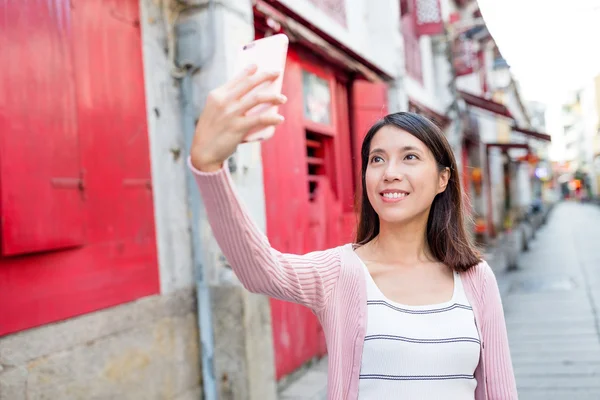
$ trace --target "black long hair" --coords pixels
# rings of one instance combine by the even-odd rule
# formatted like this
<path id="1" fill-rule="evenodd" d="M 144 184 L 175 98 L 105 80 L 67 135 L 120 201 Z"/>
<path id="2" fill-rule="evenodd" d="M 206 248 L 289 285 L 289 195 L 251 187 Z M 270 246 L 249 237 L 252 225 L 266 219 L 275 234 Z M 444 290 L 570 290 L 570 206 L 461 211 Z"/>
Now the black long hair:
<path id="1" fill-rule="evenodd" d="M 431 206 L 426 229 L 426 238 L 428 246 L 434 257 L 456 271 L 465 271 L 481 261 L 481 257 L 467 233 L 462 191 L 454 154 L 444 134 L 433 122 L 418 114 L 406 112 L 400 112 L 387 115 L 379 120 L 370 128 L 363 141 L 361 151 L 361 178 L 362 186 L 357 199 L 357 204 L 359 208 L 359 219 L 355 243 L 363 245 L 371 241 L 379 234 L 380 226 L 380 221 L 367 196 L 365 178 L 368 164 L 371 141 L 377 132 L 384 126 L 393 126 L 409 133 L 423 142 L 433 154 L 438 166 L 439 171 L 449 167 L 450 175 L 448 185 L 444 191 L 436 195 Z"/>

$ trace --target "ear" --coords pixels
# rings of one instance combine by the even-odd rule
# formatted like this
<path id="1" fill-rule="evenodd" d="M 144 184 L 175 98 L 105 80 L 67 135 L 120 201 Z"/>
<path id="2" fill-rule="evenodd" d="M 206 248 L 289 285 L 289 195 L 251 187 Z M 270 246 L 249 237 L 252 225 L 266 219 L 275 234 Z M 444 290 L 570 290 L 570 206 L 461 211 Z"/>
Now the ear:
<path id="1" fill-rule="evenodd" d="M 451 174 L 451 170 L 447 167 L 446 167 L 441 171 L 439 173 L 438 184 L 438 188 L 437 192 L 438 194 L 444 192 L 448 184 Z"/>

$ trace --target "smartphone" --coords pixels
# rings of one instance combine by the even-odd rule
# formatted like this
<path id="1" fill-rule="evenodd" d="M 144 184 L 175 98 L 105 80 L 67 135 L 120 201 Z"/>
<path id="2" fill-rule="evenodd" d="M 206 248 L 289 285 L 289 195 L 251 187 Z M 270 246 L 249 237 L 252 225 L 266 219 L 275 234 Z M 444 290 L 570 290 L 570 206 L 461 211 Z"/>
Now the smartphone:
<path id="1" fill-rule="evenodd" d="M 238 74 L 249 65 L 253 64 L 257 65 L 257 73 L 264 71 L 280 71 L 280 74 L 275 81 L 260 85 L 250 92 L 265 91 L 277 94 L 281 93 L 284 72 L 288 48 L 289 40 L 285 34 L 277 34 L 272 36 L 259 39 L 244 45 L 238 52 L 235 65 L 235 73 Z M 246 142 L 266 140 L 273 136 L 275 130 L 275 126 L 249 132 L 243 142 Z M 247 115 L 266 113 L 278 113 L 278 106 L 260 105 L 248 111 Z"/>

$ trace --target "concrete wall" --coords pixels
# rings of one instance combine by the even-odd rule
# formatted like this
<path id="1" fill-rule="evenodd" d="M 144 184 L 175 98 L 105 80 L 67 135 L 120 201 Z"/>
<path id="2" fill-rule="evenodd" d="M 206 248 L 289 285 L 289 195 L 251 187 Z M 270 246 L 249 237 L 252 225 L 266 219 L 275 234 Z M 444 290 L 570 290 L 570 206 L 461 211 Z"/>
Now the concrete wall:
<path id="1" fill-rule="evenodd" d="M 152 399 L 190 400 L 200 398 L 200 371 L 198 361 L 198 344 L 195 313 L 195 299 L 192 290 L 180 290 L 167 295 L 149 297 L 135 302 L 12 335 L 0 338 L 0 400 L 34 400 L 51 399 L 72 400 L 112 399 L 127 400 Z"/>

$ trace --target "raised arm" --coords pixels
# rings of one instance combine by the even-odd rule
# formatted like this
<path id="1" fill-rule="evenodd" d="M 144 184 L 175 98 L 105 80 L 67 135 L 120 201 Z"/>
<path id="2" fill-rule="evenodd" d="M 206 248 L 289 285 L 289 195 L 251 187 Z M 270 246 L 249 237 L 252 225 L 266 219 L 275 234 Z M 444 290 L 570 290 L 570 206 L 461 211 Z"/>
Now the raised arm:
<path id="1" fill-rule="evenodd" d="M 255 106 L 263 103 L 282 104 L 286 99 L 280 95 L 247 94 L 255 87 L 262 83 L 276 78 L 277 74 L 255 74 L 255 69 L 251 68 L 238 77 L 211 92 L 197 126 L 189 160 L 190 167 L 194 173 L 204 202 L 211 227 L 218 243 L 237 276 L 246 288 L 251 291 L 302 304 L 314 310 L 318 310 L 324 307 L 339 275 L 340 265 L 340 252 L 338 248 L 299 256 L 280 253 L 272 248 L 268 240 L 252 220 L 236 193 L 228 170 L 223 167 L 225 161 L 243 140 L 247 133 L 257 128 L 274 125 L 282 122 L 282 117 L 276 114 L 244 115 Z"/>

